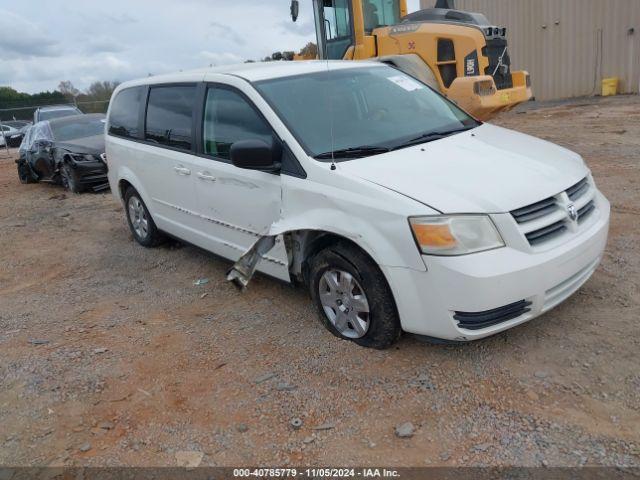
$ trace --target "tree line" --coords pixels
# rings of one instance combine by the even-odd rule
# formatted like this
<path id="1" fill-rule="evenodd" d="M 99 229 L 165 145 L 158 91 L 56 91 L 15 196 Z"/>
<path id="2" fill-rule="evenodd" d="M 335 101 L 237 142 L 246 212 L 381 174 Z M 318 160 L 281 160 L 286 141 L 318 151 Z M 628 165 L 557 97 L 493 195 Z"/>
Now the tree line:
<path id="1" fill-rule="evenodd" d="M 85 113 L 106 113 L 111 95 L 120 82 L 113 81 L 97 81 L 93 83 L 84 91 L 77 89 L 69 80 L 60 82 L 57 89 L 53 91 L 46 91 L 33 94 L 18 91 L 11 87 L 0 87 L 0 119 L 32 120 L 35 109 L 40 106 L 63 104 L 75 104 Z"/>
<path id="2" fill-rule="evenodd" d="M 112 93 L 120 83 L 116 81 L 96 81 L 83 91 L 75 87 L 71 81 L 66 80 L 59 83 L 57 90 L 47 91 L 31 94 L 17 91 L 10 87 L 0 87 L 0 120 L 14 119 L 19 120 L 32 120 L 35 109 L 40 106 L 63 104 L 75 104 L 85 113 L 106 113 Z M 290 51 L 277 52 L 258 61 L 264 62 L 290 60 L 299 59 L 313 59 L 317 57 L 317 46 L 311 41 L 297 53 Z M 247 63 L 253 63 L 255 60 L 248 60 Z"/>

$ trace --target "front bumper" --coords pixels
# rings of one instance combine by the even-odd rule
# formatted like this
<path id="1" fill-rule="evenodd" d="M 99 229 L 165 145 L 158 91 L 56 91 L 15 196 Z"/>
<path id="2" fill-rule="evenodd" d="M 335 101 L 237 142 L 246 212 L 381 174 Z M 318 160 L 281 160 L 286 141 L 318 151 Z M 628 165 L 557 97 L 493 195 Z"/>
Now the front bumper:
<path id="1" fill-rule="evenodd" d="M 70 165 L 74 173 L 75 173 L 77 182 L 83 185 L 90 185 L 106 183 L 108 182 L 108 167 L 103 161 L 81 161 L 71 160 Z"/>
<path id="2" fill-rule="evenodd" d="M 548 311 L 568 298 L 586 282 L 597 268 L 601 259 L 607 242 L 610 213 L 610 203 L 598 192 L 597 196 L 598 216 L 585 231 L 559 246 L 550 250 L 538 253 L 528 252 L 509 247 L 481 253 L 457 257 L 423 256 L 428 271 L 424 272 L 398 267 L 382 267 L 395 297 L 403 329 L 408 332 L 446 340 L 468 341 L 490 336 L 530 320 Z M 455 317 L 458 312 L 486 312 L 521 302 L 527 302 L 527 308 L 521 315 L 489 327 L 475 330 L 461 328 Z"/>

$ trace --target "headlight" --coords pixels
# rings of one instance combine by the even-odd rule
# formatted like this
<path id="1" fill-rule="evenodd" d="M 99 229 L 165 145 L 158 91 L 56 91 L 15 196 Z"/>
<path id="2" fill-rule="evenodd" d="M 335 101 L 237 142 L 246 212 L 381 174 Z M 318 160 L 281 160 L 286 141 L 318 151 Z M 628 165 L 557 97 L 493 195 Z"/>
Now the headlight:
<path id="1" fill-rule="evenodd" d="M 505 243 L 496 228 L 492 220 L 487 215 L 452 215 L 448 216 L 414 217 L 409 219 L 415 240 L 423 253 L 431 255 L 453 256 L 462 255 L 504 247 Z"/>
<path id="2" fill-rule="evenodd" d="M 81 162 L 89 162 L 96 161 L 96 159 L 94 155 L 86 154 L 74 154 L 73 156 L 74 160 Z"/>

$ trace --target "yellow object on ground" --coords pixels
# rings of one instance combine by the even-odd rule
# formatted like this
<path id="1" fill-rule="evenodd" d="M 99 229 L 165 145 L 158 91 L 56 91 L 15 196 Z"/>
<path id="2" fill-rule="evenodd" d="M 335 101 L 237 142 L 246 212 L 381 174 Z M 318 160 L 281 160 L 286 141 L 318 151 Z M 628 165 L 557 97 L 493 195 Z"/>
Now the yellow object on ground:
<path id="1" fill-rule="evenodd" d="M 610 78 L 606 78 L 602 80 L 602 96 L 608 96 L 617 95 L 618 91 L 619 79 L 618 77 L 612 77 Z"/>

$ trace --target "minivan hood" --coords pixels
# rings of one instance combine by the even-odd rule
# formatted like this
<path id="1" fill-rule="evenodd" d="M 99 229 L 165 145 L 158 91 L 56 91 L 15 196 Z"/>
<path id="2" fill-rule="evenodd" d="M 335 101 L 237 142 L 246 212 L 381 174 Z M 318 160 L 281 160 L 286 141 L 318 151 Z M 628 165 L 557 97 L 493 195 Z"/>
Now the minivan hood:
<path id="1" fill-rule="evenodd" d="M 531 204 L 562 192 L 588 175 L 588 169 L 579 155 L 557 145 L 523 134 L 488 124 L 484 124 L 478 128 L 425 144 L 371 157 L 340 163 L 340 170 L 410 197 L 443 213 L 503 213 Z"/>

